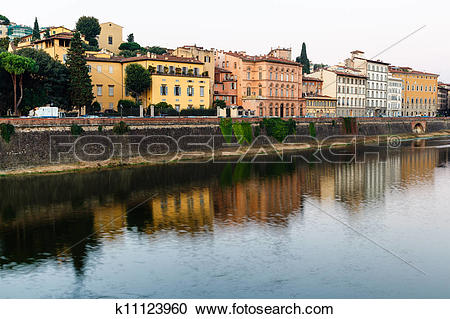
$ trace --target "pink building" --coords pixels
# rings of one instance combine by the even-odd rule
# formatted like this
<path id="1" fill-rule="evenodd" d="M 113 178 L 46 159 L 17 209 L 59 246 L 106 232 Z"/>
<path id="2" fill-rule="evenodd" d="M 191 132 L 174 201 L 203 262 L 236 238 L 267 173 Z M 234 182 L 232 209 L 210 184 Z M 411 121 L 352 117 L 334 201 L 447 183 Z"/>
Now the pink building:
<path id="1" fill-rule="evenodd" d="M 268 55 L 258 56 L 249 56 L 242 52 L 233 52 L 215 51 L 215 63 L 217 68 L 221 68 L 231 72 L 237 81 L 237 105 L 245 107 L 243 108 L 251 111 L 257 116 L 261 116 L 290 117 L 303 115 L 304 101 L 302 98 L 302 65 L 293 61 L 286 59 Z"/>
<path id="2" fill-rule="evenodd" d="M 221 100 L 225 101 L 226 105 L 229 106 L 233 105 L 237 105 L 237 81 L 236 76 L 232 74 L 232 72 L 225 69 L 220 68 L 216 67 L 215 69 L 214 86 L 214 100 Z"/>

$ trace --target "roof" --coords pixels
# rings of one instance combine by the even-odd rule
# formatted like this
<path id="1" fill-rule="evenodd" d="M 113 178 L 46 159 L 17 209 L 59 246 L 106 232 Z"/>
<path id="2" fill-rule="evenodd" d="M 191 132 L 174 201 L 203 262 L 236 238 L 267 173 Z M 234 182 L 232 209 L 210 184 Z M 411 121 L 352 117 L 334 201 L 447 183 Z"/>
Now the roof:
<path id="1" fill-rule="evenodd" d="M 324 81 L 318 78 L 311 77 L 305 76 L 303 76 L 302 79 L 302 81 L 311 81 L 322 82 Z"/>
<path id="2" fill-rule="evenodd" d="M 104 24 L 112 24 L 120 27 L 123 28 L 123 27 L 113 22 L 102 22 L 104 23 L 100 23 L 100 26 Z"/>
<path id="3" fill-rule="evenodd" d="M 306 96 L 303 98 L 308 99 L 328 99 L 337 100 L 337 98 L 332 97 L 324 95 L 315 95 L 313 96 Z"/>
<path id="4" fill-rule="evenodd" d="M 293 61 L 285 59 L 275 57 L 267 55 L 257 56 L 250 56 L 242 53 L 234 52 L 225 52 L 225 54 L 240 58 L 244 61 L 255 62 L 269 62 L 285 64 L 300 66 L 302 66 L 300 63 Z"/>
<path id="5" fill-rule="evenodd" d="M 419 75 L 430 76 L 434 76 L 438 77 L 440 75 L 438 74 L 437 74 L 425 72 L 414 70 L 412 68 L 408 67 L 403 67 L 391 66 L 393 67 L 389 67 L 389 72 L 393 73 L 402 74 L 410 74 Z"/>
<path id="6" fill-rule="evenodd" d="M 215 71 L 217 72 L 224 73 L 233 73 L 230 71 L 222 68 L 216 67 L 215 67 Z"/>
<path id="7" fill-rule="evenodd" d="M 364 60 L 368 62 L 380 64 L 386 65 L 390 65 L 390 63 L 384 62 L 380 60 L 374 60 L 361 57 L 355 56 L 354 59 L 359 59 Z"/>
<path id="8" fill-rule="evenodd" d="M 144 56 L 124 58 L 126 57 L 113 56 L 108 58 L 104 57 L 86 56 L 86 60 L 90 61 L 113 62 L 124 63 L 138 61 L 144 61 L 148 60 L 153 61 L 160 61 L 175 62 L 195 64 L 203 65 L 203 63 L 195 59 L 178 57 L 169 55 L 152 55 L 148 56 L 146 55 L 142 55 Z"/>
<path id="9" fill-rule="evenodd" d="M 73 33 L 63 32 L 64 33 L 60 33 L 53 35 L 52 35 L 49 37 L 33 41 L 32 43 L 34 44 L 35 43 L 45 42 L 45 41 L 53 39 L 60 39 L 71 40 L 73 37 Z"/>
<path id="10" fill-rule="evenodd" d="M 204 64 L 196 59 L 192 58 L 179 57 L 170 55 L 158 55 L 154 54 L 149 56 L 145 55 L 138 57 L 123 58 L 123 62 L 143 61 L 148 60 L 164 61 L 173 62 L 187 63 L 203 65 Z"/>
<path id="11" fill-rule="evenodd" d="M 366 79 L 368 77 L 358 70 L 351 68 L 343 66 L 337 66 L 338 69 L 325 68 L 325 70 L 332 72 L 338 75 L 345 76 L 353 77 L 362 78 Z"/>

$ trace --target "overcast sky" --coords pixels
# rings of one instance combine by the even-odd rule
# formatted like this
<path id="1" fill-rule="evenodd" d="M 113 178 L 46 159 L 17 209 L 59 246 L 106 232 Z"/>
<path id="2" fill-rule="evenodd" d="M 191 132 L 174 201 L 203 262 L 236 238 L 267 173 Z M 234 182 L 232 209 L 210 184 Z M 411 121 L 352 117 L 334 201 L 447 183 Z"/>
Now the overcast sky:
<path id="1" fill-rule="evenodd" d="M 62 25 L 73 29 L 78 18 L 83 15 L 95 16 L 102 22 L 112 21 L 124 27 L 124 39 L 128 33 L 134 33 L 136 41 L 143 45 L 155 45 L 172 48 L 187 44 L 196 44 L 203 47 L 230 50 L 243 50 L 250 54 L 265 54 L 273 47 L 292 47 L 294 56 L 299 55 L 302 42 L 306 42 L 309 59 L 315 63 L 335 64 L 348 57 L 350 51 L 358 49 L 366 52 L 366 57 L 372 58 L 409 34 L 424 26 L 420 31 L 391 48 L 377 57 L 394 65 L 409 66 L 421 70 L 440 74 L 442 82 L 450 82 L 450 5 L 448 1 L 384 0 L 373 1 L 355 0 L 327 0 L 319 1 L 283 0 L 234 0 L 216 1 L 212 0 L 126 1 L 54 1 L 40 0 L 36 1 L 2 1 L 0 14 L 7 16 L 11 21 L 32 26 L 36 15 L 41 26 Z"/>

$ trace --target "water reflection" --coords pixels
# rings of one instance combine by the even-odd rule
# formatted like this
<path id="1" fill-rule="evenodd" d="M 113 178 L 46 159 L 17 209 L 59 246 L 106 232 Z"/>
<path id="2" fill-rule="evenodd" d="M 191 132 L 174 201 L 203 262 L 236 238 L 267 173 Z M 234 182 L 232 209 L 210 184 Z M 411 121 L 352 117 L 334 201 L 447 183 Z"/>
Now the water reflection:
<path id="1" fill-rule="evenodd" d="M 162 232 L 172 232 L 180 236 L 200 236 L 214 233 L 216 227 L 224 228 L 249 223 L 271 227 L 288 228 L 291 219 L 304 213 L 304 197 L 327 202 L 342 202 L 350 212 L 358 212 L 367 205 L 383 202 L 388 190 L 396 187 L 407 188 L 418 183 L 433 182 L 436 167 L 449 160 L 448 149 L 427 147 L 434 144 L 421 140 L 389 153 L 384 163 L 379 163 L 376 156 L 368 156 L 365 163 L 335 164 L 276 163 L 265 164 L 185 164 L 174 166 L 146 167 L 63 175 L 2 178 L 0 182 L 0 272 L 14 272 L 19 265 L 38 265 L 47 259 L 65 263 L 70 262 L 77 276 L 84 275 L 87 257 L 98 253 L 101 248 L 121 238 L 127 233 L 136 233 L 149 236 Z"/>

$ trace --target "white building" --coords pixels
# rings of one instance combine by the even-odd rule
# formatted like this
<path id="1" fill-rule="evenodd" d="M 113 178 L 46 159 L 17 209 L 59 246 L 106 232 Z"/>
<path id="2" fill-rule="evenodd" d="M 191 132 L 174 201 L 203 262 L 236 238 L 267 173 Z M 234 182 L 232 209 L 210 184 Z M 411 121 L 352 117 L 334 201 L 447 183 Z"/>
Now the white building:
<path id="1" fill-rule="evenodd" d="M 387 97 L 388 75 L 388 68 L 389 64 L 378 60 L 372 60 L 364 58 L 364 52 L 359 50 L 351 52 L 352 58 L 346 60 L 346 66 L 359 70 L 367 77 L 366 111 L 366 116 L 371 116 L 386 115 L 387 109 Z"/>
<path id="2" fill-rule="evenodd" d="M 323 81 L 322 95 L 329 96 L 337 99 L 336 114 L 337 117 L 360 117 L 365 116 L 366 78 L 366 76 L 361 72 L 357 70 L 338 65 L 316 71 L 308 75 L 311 77 L 318 78 Z"/>
<path id="3" fill-rule="evenodd" d="M 387 102 L 387 107 L 386 116 L 395 117 L 402 116 L 402 97 L 403 83 L 402 79 L 394 77 L 389 72 L 388 79 Z"/>

